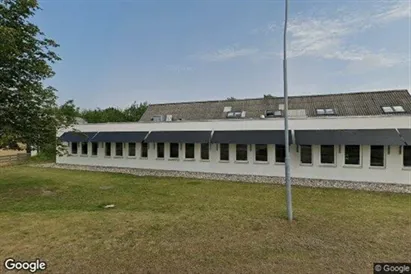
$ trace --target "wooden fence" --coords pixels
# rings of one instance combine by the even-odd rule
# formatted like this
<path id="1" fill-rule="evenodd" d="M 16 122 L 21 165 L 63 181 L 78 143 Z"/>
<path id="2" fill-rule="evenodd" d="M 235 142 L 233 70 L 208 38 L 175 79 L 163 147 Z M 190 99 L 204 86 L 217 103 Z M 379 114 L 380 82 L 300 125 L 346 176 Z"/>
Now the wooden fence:
<path id="1" fill-rule="evenodd" d="M 29 159 L 30 157 L 30 153 L 19 153 L 17 154 L 4 156 L 0 156 L 0 165 L 5 165 L 12 164 L 21 163 Z"/>

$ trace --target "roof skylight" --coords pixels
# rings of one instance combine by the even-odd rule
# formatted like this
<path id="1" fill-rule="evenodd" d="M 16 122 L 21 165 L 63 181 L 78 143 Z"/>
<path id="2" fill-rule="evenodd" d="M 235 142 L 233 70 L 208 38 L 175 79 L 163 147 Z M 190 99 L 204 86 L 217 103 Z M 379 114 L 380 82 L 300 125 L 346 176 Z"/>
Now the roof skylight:
<path id="1" fill-rule="evenodd" d="M 228 112 L 226 117 L 229 118 L 244 118 L 245 116 L 245 112 L 241 111 L 232 111 Z"/>
<path id="2" fill-rule="evenodd" d="M 281 117 L 283 114 L 282 110 L 266 110 L 265 118 L 266 116 L 266 118 Z"/>
<path id="3" fill-rule="evenodd" d="M 397 112 L 405 112 L 404 108 L 401 106 L 393 106 L 394 111 Z"/>
<path id="4" fill-rule="evenodd" d="M 384 113 L 398 113 L 405 112 L 404 108 L 403 107 L 403 106 L 398 105 L 396 106 L 382 106 L 382 109 Z"/>
<path id="5" fill-rule="evenodd" d="M 382 108 L 384 113 L 390 113 L 394 112 L 393 108 L 390 106 L 383 106 Z"/>
<path id="6" fill-rule="evenodd" d="M 319 115 L 332 115 L 336 114 L 334 109 L 332 108 L 317 108 L 316 110 L 316 114 Z"/>
<path id="7" fill-rule="evenodd" d="M 325 109 L 325 113 L 328 114 L 335 114 L 334 109 Z"/>

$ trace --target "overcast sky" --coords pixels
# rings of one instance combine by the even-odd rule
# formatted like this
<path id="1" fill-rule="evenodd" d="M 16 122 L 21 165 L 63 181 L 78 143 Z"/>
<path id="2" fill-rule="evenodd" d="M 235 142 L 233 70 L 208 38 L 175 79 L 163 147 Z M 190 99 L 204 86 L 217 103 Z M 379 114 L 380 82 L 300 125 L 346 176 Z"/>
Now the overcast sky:
<path id="1" fill-rule="evenodd" d="M 222 99 L 229 97 L 244 98 L 261 97 L 264 93 L 282 97 L 282 53 L 283 1 L 237 0 L 173 0 L 151 1 L 129 0 L 77 0 L 39 1 L 43 11 L 38 12 L 34 20 L 48 36 L 56 40 L 62 46 L 57 50 L 63 60 L 53 66 L 57 76 L 46 82 L 57 88 L 60 103 L 72 98 L 82 108 L 106 107 L 110 106 L 125 107 L 134 101 L 154 103 Z M 289 95 L 334 93 L 385 89 L 410 88 L 411 34 L 411 1 L 304 1 L 290 0 L 289 20 Z"/>

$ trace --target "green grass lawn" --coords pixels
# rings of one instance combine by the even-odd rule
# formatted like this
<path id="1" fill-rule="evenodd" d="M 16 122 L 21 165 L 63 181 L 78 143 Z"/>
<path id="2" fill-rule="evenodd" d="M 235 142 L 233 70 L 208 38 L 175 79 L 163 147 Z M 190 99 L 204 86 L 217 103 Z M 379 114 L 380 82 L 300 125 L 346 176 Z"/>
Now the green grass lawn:
<path id="1" fill-rule="evenodd" d="M 0 169 L 0 260 L 10 257 L 22 260 L 42 259 L 48 263 L 48 273 L 372 273 L 372 262 L 409 261 L 411 256 L 411 195 L 367 192 L 332 189 L 293 188 L 295 223 L 289 224 L 286 219 L 284 186 L 210 181 L 194 179 L 141 177 L 128 175 L 15 166 Z M 103 209 L 105 204 L 115 204 L 115 209 Z"/>

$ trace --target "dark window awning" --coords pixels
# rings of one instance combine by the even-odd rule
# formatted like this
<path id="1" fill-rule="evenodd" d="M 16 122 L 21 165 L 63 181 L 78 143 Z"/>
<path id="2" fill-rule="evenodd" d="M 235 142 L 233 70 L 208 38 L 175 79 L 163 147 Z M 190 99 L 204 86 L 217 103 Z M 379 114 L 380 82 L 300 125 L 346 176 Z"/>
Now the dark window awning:
<path id="1" fill-rule="evenodd" d="M 239 131 L 214 131 L 211 141 L 211 143 L 243 144 L 285 144 L 285 138 L 283 130 L 241 130 Z M 289 131 L 289 143 L 292 144 L 291 131 Z"/>
<path id="2" fill-rule="evenodd" d="M 95 142 L 142 142 L 148 133 L 148 131 L 130 131 L 126 132 L 98 132 L 98 134 L 90 141 Z"/>
<path id="3" fill-rule="evenodd" d="M 296 130 L 295 133 L 296 144 L 303 145 L 404 145 L 404 143 L 395 129 L 360 129 L 356 130 Z"/>
<path id="4" fill-rule="evenodd" d="M 67 132 L 63 133 L 60 137 L 60 140 L 64 142 L 87 142 L 91 140 L 97 133 L 98 132 L 84 132 L 70 131 L 72 132 Z"/>
<path id="5" fill-rule="evenodd" d="M 211 131 L 151 131 L 144 142 L 151 143 L 204 143 L 208 143 L 210 139 L 211 135 Z"/>
<path id="6" fill-rule="evenodd" d="M 399 132 L 401 136 L 406 143 L 407 145 L 411 145 L 411 129 L 398 129 Z"/>

